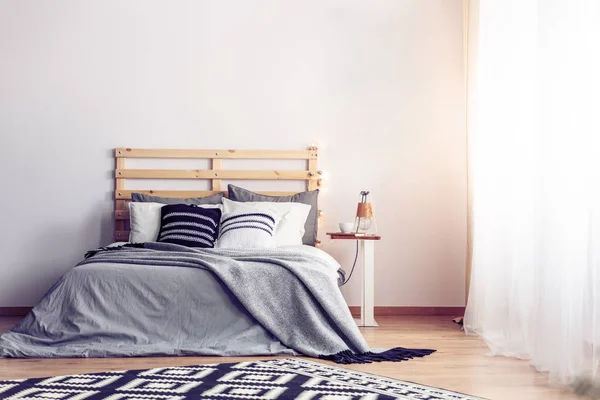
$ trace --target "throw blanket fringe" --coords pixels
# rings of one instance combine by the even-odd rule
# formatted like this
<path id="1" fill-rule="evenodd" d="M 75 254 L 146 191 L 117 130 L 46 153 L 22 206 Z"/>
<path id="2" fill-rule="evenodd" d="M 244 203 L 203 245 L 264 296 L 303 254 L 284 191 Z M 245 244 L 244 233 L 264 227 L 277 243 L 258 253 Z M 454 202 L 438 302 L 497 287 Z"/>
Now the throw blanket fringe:
<path id="1" fill-rule="evenodd" d="M 380 353 L 367 352 L 360 354 L 355 353 L 350 350 L 346 350 L 332 355 L 320 355 L 318 358 L 331 361 L 340 364 L 369 363 L 376 362 L 389 361 L 396 362 L 409 360 L 418 357 L 420 358 L 434 353 L 437 350 L 425 349 L 409 349 L 400 347 L 396 347 Z"/>

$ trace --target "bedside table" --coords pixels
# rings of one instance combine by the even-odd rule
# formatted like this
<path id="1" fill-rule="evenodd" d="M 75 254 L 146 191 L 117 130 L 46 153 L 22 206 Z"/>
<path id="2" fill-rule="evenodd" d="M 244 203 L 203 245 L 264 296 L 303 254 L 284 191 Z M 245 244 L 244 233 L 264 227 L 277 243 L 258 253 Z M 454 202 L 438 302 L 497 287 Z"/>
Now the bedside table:
<path id="1" fill-rule="evenodd" d="M 357 323 L 359 326 L 372 327 L 378 326 L 374 318 L 374 245 L 375 241 L 381 240 L 381 236 L 373 235 L 364 235 L 348 234 L 337 232 L 339 233 L 326 233 L 334 240 L 358 240 L 360 243 L 360 253 L 362 253 L 363 277 L 363 283 L 361 287 L 361 318 Z"/>

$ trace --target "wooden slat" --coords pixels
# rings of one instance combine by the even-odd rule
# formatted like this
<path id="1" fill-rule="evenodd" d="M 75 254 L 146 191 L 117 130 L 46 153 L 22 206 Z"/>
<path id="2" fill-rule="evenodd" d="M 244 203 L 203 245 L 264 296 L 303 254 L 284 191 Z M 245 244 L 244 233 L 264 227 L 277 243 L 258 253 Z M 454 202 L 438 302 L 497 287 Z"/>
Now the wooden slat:
<path id="1" fill-rule="evenodd" d="M 128 210 L 117 210 L 114 212 L 115 216 L 115 220 L 129 220 L 130 216 L 130 214 Z M 119 229 L 122 230 L 124 229 Z"/>
<path id="2" fill-rule="evenodd" d="M 115 192 L 115 199 L 127 200 L 131 199 L 131 193 L 139 193 L 163 197 L 185 198 L 192 197 L 203 197 L 213 195 L 219 193 L 228 193 L 225 191 L 200 191 L 178 190 L 120 190 Z M 297 194 L 297 191 L 258 191 L 255 193 L 272 196 L 287 196 Z"/>
<path id="3" fill-rule="evenodd" d="M 259 180 L 305 180 L 318 179 L 315 177 L 310 177 L 308 171 L 280 170 L 176 170 L 154 169 L 118 169 L 115 173 L 116 178 L 143 179 L 216 179 Z"/>
<path id="4" fill-rule="evenodd" d="M 314 146 L 310 146 L 309 150 L 311 154 L 311 158 L 308 160 L 308 164 L 309 176 L 313 177 L 317 177 L 317 175 L 320 175 L 318 169 L 317 165 L 318 159 L 318 148 Z M 317 180 L 310 180 L 308 183 L 308 190 L 310 191 L 318 189 L 318 184 Z"/>
<path id="5" fill-rule="evenodd" d="M 116 158 L 179 158 L 192 159 L 196 158 L 213 159 L 288 159 L 308 159 L 312 158 L 310 150 L 223 150 L 204 150 L 170 149 L 144 149 L 116 148 Z"/>
<path id="6" fill-rule="evenodd" d="M 220 179 L 212 179 L 212 184 L 211 182 L 212 190 L 215 191 L 221 191 L 222 189 L 222 180 Z M 222 169 L 222 159 L 212 159 L 212 169 L 213 171 L 217 171 Z"/>
<path id="7" fill-rule="evenodd" d="M 121 230 L 116 230 L 115 233 L 115 241 L 119 241 L 120 242 L 124 241 L 125 242 L 129 241 L 129 231 Z"/>
<path id="8" fill-rule="evenodd" d="M 137 193 L 146 194 L 150 195 L 163 197 L 184 198 L 201 197 L 205 197 L 223 192 L 211 191 L 203 191 L 181 190 L 117 190 L 115 193 L 115 199 L 131 199 L 131 193 Z"/>
<path id="9" fill-rule="evenodd" d="M 115 231 L 122 230 L 125 228 L 125 220 L 115 220 L 115 224 L 114 227 Z M 116 179 L 115 186 L 116 191 L 119 191 L 125 188 L 125 184 L 124 179 Z M 116 158 L 116 169 L 125 169 L 125 159 L 121 158 Z M 127 204 L 123 204 L 123 201 L 119 200 L 115 200 L 115 210 L 121 210 L 125 208 Z"/>

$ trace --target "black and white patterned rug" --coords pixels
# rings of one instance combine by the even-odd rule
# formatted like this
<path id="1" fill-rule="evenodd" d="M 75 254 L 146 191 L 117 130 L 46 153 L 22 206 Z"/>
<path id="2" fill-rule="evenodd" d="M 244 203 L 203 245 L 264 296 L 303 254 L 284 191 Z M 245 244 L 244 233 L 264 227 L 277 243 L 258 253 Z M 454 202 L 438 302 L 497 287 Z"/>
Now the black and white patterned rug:
<path id="1" fill-rule="evenodd" d="M 482 400 L 475 397 L 445 390 L 358 372 L 300 359 L 279 359 L 275 360 L 160 368 L 87 374 L 20 380 L 0 381 L 0 399 L 21 400 L 167 400 L 202 399 L 279 399 L 324 400 L 379 399 Z"/>

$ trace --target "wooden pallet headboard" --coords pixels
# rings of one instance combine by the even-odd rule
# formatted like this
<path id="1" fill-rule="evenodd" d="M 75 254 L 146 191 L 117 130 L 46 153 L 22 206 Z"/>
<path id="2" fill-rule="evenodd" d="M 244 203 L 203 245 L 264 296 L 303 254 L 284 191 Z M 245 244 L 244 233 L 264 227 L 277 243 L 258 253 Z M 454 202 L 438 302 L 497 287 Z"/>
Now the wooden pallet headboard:
<path id="1" fill-rule="evenodd" d="M 321 186 L 321 171 L 317 169 L 318 153 L 318 147 L 310 147 L 306 150 L 191 150 L 145 149 L 119 148 L 115 149 L 116 166 L 115 173 L 116 186 L 115 195 L 115 241 L 128 241 L 130 227 L 128 205 L 132 192 L 149 194 L 166 197 L 174 197 L 178 198 L 207 196 L 221 192 L 227 195 L 227 191 L 222 186 L 222 180 L 226 179 L 239 180 L 303 180 L 306 184 L 306 190 L 315 190 Z M 125 190 L 125 183 L 126 179 L 176 179 L 209 180 L 211 185 L 211 190 L 196 191 L 192 190 Z M 211 169 L 201 170 L 165 169 L 126 169 L 126 160 L 131 158 L 162 159 L 198 159 L 211 160 Z M 227 159 L 282 160 L 307 160 L 307 170 L 232 170 L 222 169 L 222 162 Z M 267 191 L 256 191 L 261 194 L 278 196 L 289 195 L 297 192 Z"/>

